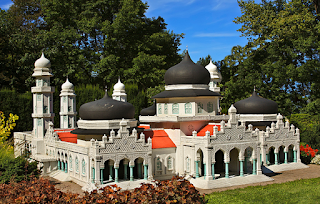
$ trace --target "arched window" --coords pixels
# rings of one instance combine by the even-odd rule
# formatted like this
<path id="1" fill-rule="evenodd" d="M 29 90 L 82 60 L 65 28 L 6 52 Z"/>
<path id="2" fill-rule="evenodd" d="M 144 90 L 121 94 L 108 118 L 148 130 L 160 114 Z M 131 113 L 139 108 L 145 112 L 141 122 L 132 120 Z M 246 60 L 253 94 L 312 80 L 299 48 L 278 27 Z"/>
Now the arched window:
<path id="1" fill-rule="evenodd" d="M 71 171 L 72 169 L 72 156 L 70 154 L 69 161 L 69 167 Z"/>
<path id="2" fill-rule="evenodd" d="M 192 114 L 192 107 L 191 103 L 186 103 L 185 106 L 185 114 Z"/>
<path id="3" fill-rule="evenodd" d="M 202 113 L 203 111 L 203 104 L 199 102 L 197 105 L 198 111 L 198 113 Z"/>
<path id="4" fill-rule="evenodd" d="M 172 113 L 175 114 L 179 114 L 179 104 L 176 103 L 172 105 Z"/>
<path id="5" fill-rule="evenodd" d="M 207 108 L 208 113 L 212 113 L 213 111 L 213 103 L 209 102 L 208 101 Z"/>
<path id="6" fill-rule="evenodd" d="M 173 159 L 170 155 L 167 159 L 167 166 L 168 170 L 173 170 Z"/>
<path id="7" fill-rule="evenodd" d="M 157 157 L 156 162 L 156 169 L 157 171 L 161 171 L 162 169 L 162 163 L 159 157 Z"/>
<path id="8" fill-rule="evenodd" d="M 164 114 L 168 114 L 168 104 L 164 104 Z"/>
<path id="9" fill-rule="evenodd" d="M 85 169 L 85 161 L 86 160 L 82 159 L 82 173 L 84 176 L 86 172 L 85 171 L 86 167 Z"/>
<path id="10" fill-rule="evenodd" d="M 79 172 L 79 164 L 78 157 L 76 157 L 75 160 L 75 164 L 76 172 Z"/>
<path id="11" fill-rule="evenodd" d="M 188 156 L 186 159 L 186 171 L 189 172 L 190 172 L 190 159 Z"/>
<path id="12" fill-rule="evenodd" d="M 162 114 L 162 104 L 158 104 L 158 114 Z"/>

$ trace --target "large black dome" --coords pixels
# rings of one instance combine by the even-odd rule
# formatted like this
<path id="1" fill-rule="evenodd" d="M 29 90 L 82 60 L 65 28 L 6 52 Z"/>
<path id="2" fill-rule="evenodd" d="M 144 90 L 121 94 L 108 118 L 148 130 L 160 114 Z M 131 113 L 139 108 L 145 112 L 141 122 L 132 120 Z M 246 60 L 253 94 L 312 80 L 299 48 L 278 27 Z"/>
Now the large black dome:
<path id="1" fill-rule="evenodd" d="M 256 92 L 254 91 L 252 94 L 252 96 L 243 100 L 236 102 L 234 105 L 237 110 L 237 113 L 242 114 L 274 114 L 278 112 L 278 107 L 277 103 L 271 100 L 266 99 L 258 96 Z"/>
<path id="2" fill-rule="evenodd" d="M 152 116 L 156 115 L 156 103 L 153 104 L 153 105 L 143 109 L 140 111 L 140 115 L 143 116 Z"/>
<path id="3" fill-rule="evenodd" d="M 167 70 L 164 77 L 166 86 L 167 85 L 180 84 L 204 84 L 208 85 L 210 81 L 210 74 L 207 69 L 200 65 L 195 64 L 190 58 L 188 51 L 187 51 L 185 56 L 183 60 L 178 64 L 172 67 Z"/>
<path id="4" fill-rule="evenodd" d="M 83 104 L 81 106 L 79 110 L 79 114 L 82 120 L 102 120 L 123 119 L 121 118 L 128 119 L 132 119 L 134 118 L 135 110 L 133 105 L 129 103 L 125 102 L 118 101 L 111 98 L 106 94 L 105 95 L 102 99 Z"/>

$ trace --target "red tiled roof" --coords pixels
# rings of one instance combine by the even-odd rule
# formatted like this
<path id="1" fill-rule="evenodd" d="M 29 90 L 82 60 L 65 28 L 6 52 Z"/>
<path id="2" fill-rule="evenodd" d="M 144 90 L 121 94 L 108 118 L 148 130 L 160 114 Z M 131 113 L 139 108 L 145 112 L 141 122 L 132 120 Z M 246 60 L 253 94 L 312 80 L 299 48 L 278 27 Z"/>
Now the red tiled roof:
<path id="1" fill-rule="evenodd" d="M 205 126 L 197 133 L 197 136 L 205 136 L 205 132 L 209 130 L 210 131 L 210 135 L 213 135 L 213 127 L 216 126 L 218 127 L 218 131 L 220 131 L 221 127 L 220 125 L 210 124 L 209 124 Z"/>
<path id="2" fill-rule="evenodd" d="M 69 142 L 77 144 L 77 135 L 75 134 L 70 133 L 70 132 L 75 129 L 56 129 L 58 130 L 54 130 L 58 135 L 61 141 Z"/>
<path id="3" fill-rule="evenodd" d="M 163 130 L 152 130 L 150 131 L 145 131 L 143 132 L 145 136 L 146 142 L 149 137 L 153 138 L 152 139 L 152 149 L 165 148 L 169 148 L 176 147 L 176 146 L 169 137 L 167 133 Z"/>

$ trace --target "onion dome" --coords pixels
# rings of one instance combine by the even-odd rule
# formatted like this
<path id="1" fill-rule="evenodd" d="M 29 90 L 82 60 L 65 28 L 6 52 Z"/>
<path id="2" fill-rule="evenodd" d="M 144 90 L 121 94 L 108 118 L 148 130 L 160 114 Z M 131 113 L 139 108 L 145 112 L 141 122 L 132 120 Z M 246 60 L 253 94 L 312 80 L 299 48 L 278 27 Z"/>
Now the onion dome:
<path id="1" fill-rule="evenodd" d="M 152 116 L 156 115 L 156 103 L 153 104 L 153 105 L 143 109 L 140 111 L 140 115 L 143 116 Z"/>
<path id="2" fill-rule="evenodd" d="M 80 108 L 79 110 L 79 114 L 82 120 L 100 120 L 125 119 L 132 119 L 134 118 L 135 110 L 133 105 L 129 103 L 116 100 L 113 99 L 109 97 L 106 92 L 106 94 L 102 99 L 83 104 Z"/>
<path id="3" fill-rule="evenodd" d="M 218 82 L 221 82 L 222 77 L 220 72 L 218 70 L 217 66 L 214 64 L 213 63 L 211 59 L 210 60 L 209 64 L 204 67 L 209 71 L 211 79 Z"/>
<path id="4" fill-rule="evenodd" d="M 238 110 L 234 107 L 233 103 L 228 110 L 229 113 L 236 113 L 237 111 Z"/>
<path id="5" fill-rule="evenodd" d="M 66 81 L 66 82 L 62 84 L 61 89 L 64 90 L 73 89 L 74 87 L 74 86 L 70 81 L 69 83 L 68 77 Z"/>
<path id="6" fill-rule="evenodd" d="M 51 63 L 49 59 L 48 61 L 47 57 L 46 59 L 43 52 L 40 58 L 36 60 L 34 64 L 35 68 L 49 68 L 51 67 Z"/>
<path id="7" fill-rule="evenodd" d="M 195 64 L 191 59 L 189 55 L 188 50 L 183 60 L 178 64 L 172 67 L 167 70 L 164 77 L 166 86 L 167 85 L 180 84 L 205 84 L 205 85 L 209 84 L 210 80 L 210 74 L 207 69 L 200 65 Z"/>
<path id="8" fill-rule="evenodd" d="M 266 99 L 258 96 L 256 92 L 254 91 L 252 94 L 252 96 L 243 100 L 236 102 L 234 105 L 237 110 L 238 113 L 241 114 L 274 114 L 278 112 L 278 107 L 277 103 L 271 100 Z"/>
<path id="9" fill-rule="evenodd" d="M 119 92 L 124 91 L 125 91 L 125 85 L 120 81 L 120 77 L 118 80 L 118 81 L 114 86 L 114 91 L 121 91 Z"/>

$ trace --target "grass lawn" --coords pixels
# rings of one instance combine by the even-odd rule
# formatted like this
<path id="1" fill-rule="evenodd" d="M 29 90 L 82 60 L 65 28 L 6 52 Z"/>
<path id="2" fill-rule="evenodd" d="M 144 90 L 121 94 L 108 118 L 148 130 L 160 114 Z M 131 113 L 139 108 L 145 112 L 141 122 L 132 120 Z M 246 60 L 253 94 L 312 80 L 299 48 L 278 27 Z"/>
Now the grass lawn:
<path id="1" fill-rule="evenodd" d="M 226 203 L 260 203 L 297 203 L 320 203 L 320 178 L 316 178 L 312 179 L 304 179 L 285 183 L 279 184 L 274 184 L 263 186 L 258 186 L 248 187 L 241 189 L 230 190 L 222 192 L 215 192 L 211 194 L 206 195 L 206 200 L 208 200 L 208 203 L 219 203 L 217 204 Z"/>

